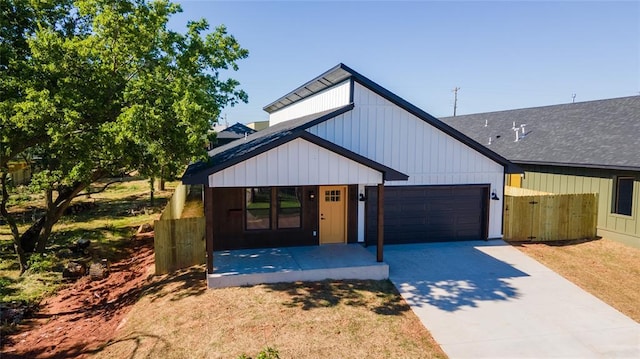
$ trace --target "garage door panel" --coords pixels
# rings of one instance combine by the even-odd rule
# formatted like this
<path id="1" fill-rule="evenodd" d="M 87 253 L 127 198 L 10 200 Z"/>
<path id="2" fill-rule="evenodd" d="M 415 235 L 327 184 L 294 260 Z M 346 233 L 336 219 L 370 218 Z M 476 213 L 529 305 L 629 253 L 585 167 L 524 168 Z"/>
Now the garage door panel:
<path id="1" fill-rule="evenodd" d="M 469 218 L 461 217 L 463 218 L 458 218 L 456 224 L 461 226 L 468 225 L 477 225 L 481 223 L 481 218 Z"/>
<path id="2" fill-rule="evenodd" d="M 384 240 L 387 244 L 486 239 L 488 190 L 487 186 L 469 185 L 471 186 L 411 186 L 385 187 L 384 212 Z M 366 222 L 367 240 L 371 243 L 375 243 L 377 224 L 376 206 L 377 202 L 377 188 L 367 186 Z"/>
<path id="3" fill-rule="evenodd" d="M 385 218 L 385 221 L 389 220 L 389 224 L 384 227 L 388 228 L 392 228 L 397 229 L 403 231 L 407 231 L 416 230 L 412 227 L 419 227 L 415 224 L 428 224 L 427 219 L 422 217 L 397 217 L 393 218 Z"/>

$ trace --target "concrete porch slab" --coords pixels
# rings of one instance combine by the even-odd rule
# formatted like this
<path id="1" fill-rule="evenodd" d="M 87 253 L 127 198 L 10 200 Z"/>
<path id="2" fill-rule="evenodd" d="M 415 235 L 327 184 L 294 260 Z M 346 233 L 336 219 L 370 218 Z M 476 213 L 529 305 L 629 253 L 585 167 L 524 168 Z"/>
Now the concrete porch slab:
<path id="1" fill-rule="evenodd" d="M 316 281 L 328 279 L 343 279 L 378 280 L 387 279 L 389 275 L 389 267 L 385 262 L 380 263 L 376 261 L 376 257 L 360 244 L 336 244 L 332 245 L 236 250 L 214 251 L 214 273 L 207 275 L 208 288 L 217 288 L 283 282 L 308 281 Z"/>

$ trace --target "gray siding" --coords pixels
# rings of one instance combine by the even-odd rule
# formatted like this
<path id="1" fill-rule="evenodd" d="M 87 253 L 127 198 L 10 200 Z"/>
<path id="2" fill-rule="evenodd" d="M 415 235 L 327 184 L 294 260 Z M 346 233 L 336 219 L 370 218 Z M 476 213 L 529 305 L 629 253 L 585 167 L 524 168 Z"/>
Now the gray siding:
<path id="1" fill-rule="evenodd" d="M 521 187 L 535 190 L 556 193 L 597 193 L 599 198 L 598 213 L 598 235 L 626 243 L 640 248 L 640 173 L 599 169 L 572 168 L 568 167 L 538 166 L 522 165 L 525 172 Z M 617 176 L 627 176 L 634 177 L 632 215 L 628 216 L 612 213 L 613 189 L 613 179 Z"/>

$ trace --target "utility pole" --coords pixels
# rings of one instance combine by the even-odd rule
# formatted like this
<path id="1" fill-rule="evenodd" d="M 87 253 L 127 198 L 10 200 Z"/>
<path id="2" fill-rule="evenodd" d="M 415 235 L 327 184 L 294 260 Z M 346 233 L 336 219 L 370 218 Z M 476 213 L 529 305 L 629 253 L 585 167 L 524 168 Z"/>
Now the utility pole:
<path id="1" fill-rule="evenodd" d="M 456 87 L 451 91 L 454 92 L 454 107 L 453 114 L 454 118 L 456 116 L 457 106 L 457 98 L 458 90 L 460 90 L 460 88 L 458 87 Z"/>

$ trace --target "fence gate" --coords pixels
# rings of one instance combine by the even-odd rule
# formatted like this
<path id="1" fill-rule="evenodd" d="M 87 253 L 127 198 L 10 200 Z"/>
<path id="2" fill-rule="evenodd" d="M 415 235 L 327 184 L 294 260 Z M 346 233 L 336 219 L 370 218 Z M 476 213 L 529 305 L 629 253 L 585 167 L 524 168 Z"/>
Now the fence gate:
<path id="1" fill-rule="evenodd" d="M 596 237 L 597 219 L 597 194 L 591 193 L 584 194 L 543 194 L 519 196 L 505 195 L 504 227 L 504 238 L 510 240 L 524 240 L 547 241 L 592 238 Z"/>

